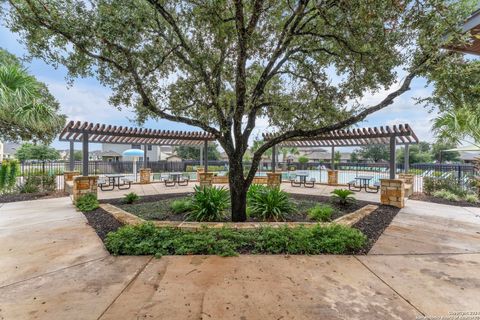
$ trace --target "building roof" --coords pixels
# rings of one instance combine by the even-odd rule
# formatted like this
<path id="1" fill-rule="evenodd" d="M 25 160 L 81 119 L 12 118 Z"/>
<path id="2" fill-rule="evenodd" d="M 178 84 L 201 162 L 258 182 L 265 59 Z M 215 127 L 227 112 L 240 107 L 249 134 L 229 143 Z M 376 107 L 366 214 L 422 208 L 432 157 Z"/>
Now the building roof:
<path id="1" fill-rule="evenodd" d="M 104 157 L 121 157 L 122 155 L 114 151 L 108 150 L 110 151 L 104 151 L 99 154 L 99 156 Z"/>
<path id="2" fill-rule="evenodd" d="M 89 142 L 96 143 L 129 144 L 171 145 L 201 145 L 206 141 L 212 141 L 216 138 L 210 133 L 198 131 L 177 131 L 150 129 L 121 126 L 115 126 L 103 124 L 77 121 L 78 122 L 70 121 L 61 132 L 59 138 L 60 141 L 70 141 L 79 142 L 83 141 L 83 137 L 87 136 Z"/>

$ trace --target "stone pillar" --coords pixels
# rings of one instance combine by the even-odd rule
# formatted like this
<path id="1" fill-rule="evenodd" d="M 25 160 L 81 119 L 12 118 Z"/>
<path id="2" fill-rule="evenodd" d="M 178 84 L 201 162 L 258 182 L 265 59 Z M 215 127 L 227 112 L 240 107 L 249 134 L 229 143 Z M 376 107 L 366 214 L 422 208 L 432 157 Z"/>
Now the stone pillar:
<path id="1" fill-rule="evenodd" d="M 201 187 L 206 186 L 212 186 L 213 180 L 213 172 L 200 172 L 198 174 L 200 185 Z"/>
<path id="2" fill-rule="evenodd" d="M 198 168 L 196 169 L 197 177 L 197 181 L 200 181 L 200 174 L 204 172 L 204 168 L 202 167 L 203 168 Z"/>
<path id="3" fill-rule="evenodd" d="M 381 203 L 385 205 L 396 206 L 394 207 L 403 208 L 404 206 L 405 190 L 404 181 L 400 179 L 380 179 L 381 187 L 380 186 L 381 199 Z"/>
<path id="4" fill-rule="evenodd" d="M 328 173 L 328 185 L 335 186 L 339 185 L 338 184 L 338 171 L 336 170 L 329 170 Z"/>
<path id="5" fill-rule="evenodd" d="M 151 180 L 151 168 L 144 168 L 140 169 L 140 184 L 150 184 Z"/>
<path id="6" fill-rule="evenodd" d="M 267 172 L 267 185 L 270 187 L 275 187 L 280 186 L 281 182 L 281 173 L 273 172 Z"/>
<path id="7" fill-rule="evenodd" d="M 400 173 L 398 175 L 399 179 L 403 180 L 405 184 L 405 197 L 409 197 L 413 192 L 413 188 L 415 174 Z"/>
<path id="8" fill-rule="evenodd" d="M 64 181 L 64 191 L 70 194 L 72 193 L 73 185 L 73 180 L 75 176 L 79 176 L 81 172 L 77 171 L 64 171 L 63 175 Z"/>
<path id="9" fill-rule="evenodd" d="M 74 203 L 79 197 L 80 197 L 86 194 L 93 194 L 97 197 L 97 186 L 98 176 L 75 176 L 73 180 L 73 190 L 72 195 Z"/>

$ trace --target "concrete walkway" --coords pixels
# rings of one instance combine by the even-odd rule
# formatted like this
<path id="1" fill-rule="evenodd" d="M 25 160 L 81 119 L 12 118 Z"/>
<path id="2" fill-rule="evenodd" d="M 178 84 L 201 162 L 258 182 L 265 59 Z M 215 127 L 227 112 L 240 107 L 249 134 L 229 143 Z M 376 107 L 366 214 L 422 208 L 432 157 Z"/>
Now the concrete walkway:
<path id="1" fill-rule="evenodd" d="M 113 257 L 108 254 L 82 214 L 75 211 L 68 198 L 62 198 L 0 205 L 0 319 L 247 319 L 413 319 L 420 314 L 443 315 L 450 311 L 480 311 L 480 253 L 480 222 L 478 209 L 452 207 L 409 201 L 374 247 L 370 256 L 243 256 L 228 258 L 212 256 L 176 256 L 157 259 L 150 257 Z"/>

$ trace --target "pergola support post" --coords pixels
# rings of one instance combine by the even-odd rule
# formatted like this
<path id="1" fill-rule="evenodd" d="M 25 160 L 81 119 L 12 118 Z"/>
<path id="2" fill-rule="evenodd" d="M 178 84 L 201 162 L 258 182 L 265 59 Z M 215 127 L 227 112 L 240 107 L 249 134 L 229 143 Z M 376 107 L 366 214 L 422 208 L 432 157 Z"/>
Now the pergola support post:
<path id="1" fill-rule="evenodd" d="M 409 172 L 409 144 L 405 144 L 404 151 L 404 172 L 407 173 Z"/>
<path id="2" fill-rule="evenodd" d="M 148 146 L 145 142 L 144 146 L 144 150 L 143 163 L 143 168 L 147 168 L 147 152 Z"/>
<path id="3" fill-rule="evenodd" d="M 72 171 L 75 169 L 74 149 L 74 143 L 75 142 L 71 141 L 69 143 L 69 170 Z"/>
<path id="4" fill-rule="evenodd" d="M 208 140 L 205 140 L 204 143 L 204 150 L 203 154 L 204 158 L 204 172 L 207 173 L 208 171 Z"/>
<path id="5" fill-rule="evenodd" d="M 203 165 L 203 147 L 198 148 L 200 149 L 200 167 L 204 166 Z"/>
<path id="6" fill-rule="evenodd" d="M 272 148 L 272 172 L 275 172 L 276 170 L 276 146 L 275 144 Z"/>
<path id="7" fill-rule="evenodd" d="M 88 133 L 83 133 L 82 140 L 82 175 L 84 176 L 88 176 L 89 174 L 89 148 Z"/>
<path id="8" fill-rule="evenodd" d="M 332 146 L 331 149 L 331 170 L 335 170 L 335 162 L 334 164 L 335 158 L 335 147 Z"/>
<path id="9" fill-rule="evenodd" d="M 390 158 L 389 162 L 390 168 L 389 168 L 390 173 L 389 178 L 391 179 L 395 179 L 396 175 L 396 140 L 395 136 L 391 136 L 390 139 L 390 145 L 389 143 L 390 149 Z"/>

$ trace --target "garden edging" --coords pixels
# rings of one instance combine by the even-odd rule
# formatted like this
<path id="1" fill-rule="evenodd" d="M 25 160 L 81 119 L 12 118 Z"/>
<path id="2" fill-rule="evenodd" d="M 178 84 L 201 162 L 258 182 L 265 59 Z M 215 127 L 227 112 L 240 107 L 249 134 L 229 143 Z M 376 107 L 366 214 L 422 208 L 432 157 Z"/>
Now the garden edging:
<path id="1" fill-rule="evenodd" d="M 351 213 L 345 215 L 331 222 L 241 222 L 237 223 L 233 222 L 203 222 L 181 221 L 152 221 L 157 227 L 173 227 L 188 230 L 196 230 L 204 228 L 221 228 L 225 227 L 235 229 L 248 230 L 252 230 L 264 227 L 268 227 L 277 228 L 285 226 L 291 228 L 300 226 L 311 227 L 318 225 L 340 224 L 347 226 L 352 226 L 375 211 L 379 206 L 369 204 Z M 105 203 L 100 205 L 100 208 L 123 224 L 126 225 L 136 225 L 147 222 L 147 220 L 143 219 L 113 205 Z"/>

